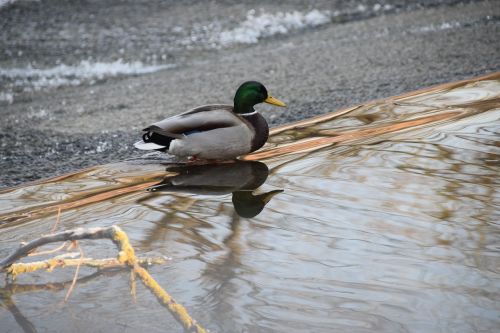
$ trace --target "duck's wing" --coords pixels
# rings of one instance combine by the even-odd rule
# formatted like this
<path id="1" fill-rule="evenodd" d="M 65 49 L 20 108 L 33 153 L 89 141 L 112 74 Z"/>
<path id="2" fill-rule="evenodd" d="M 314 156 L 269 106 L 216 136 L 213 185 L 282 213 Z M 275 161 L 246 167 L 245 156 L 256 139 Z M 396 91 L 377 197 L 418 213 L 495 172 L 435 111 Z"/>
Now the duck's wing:
<path id="1" fill-rule="evenodd" d="M 144 129 L 146 131 L 158 132 L 160 134 L 165 134 L 166 132 L 176 135 L 173 137 L 194 131 L 204 131 L 217 128 L 221 128 L 238 125 L 239 118 L 232 113 L 233 107 L 229 105 L 205 105 L 193 109 L 179 115 L 174 116 L 155 123 Z"/>
<path id="2" fill-rule="evenodd" d="M 182 114 L 167 118 L 161 121 L 154 123 L 143 129 L 145 133 L 142 140 L 134 144 L 136 148 L 148 150 L 151 149 L 159 149 L 168 148 L 171 140 L 176 139 L 182 139 L 185 135 L 196 132 L 201 132 L 219 128 L 229 127 L 238 125 L 241 121 L 232 111 L 233 107 L 230 105 L 217 104 L 215 105 L 208 105 L 197 107 Z"/>

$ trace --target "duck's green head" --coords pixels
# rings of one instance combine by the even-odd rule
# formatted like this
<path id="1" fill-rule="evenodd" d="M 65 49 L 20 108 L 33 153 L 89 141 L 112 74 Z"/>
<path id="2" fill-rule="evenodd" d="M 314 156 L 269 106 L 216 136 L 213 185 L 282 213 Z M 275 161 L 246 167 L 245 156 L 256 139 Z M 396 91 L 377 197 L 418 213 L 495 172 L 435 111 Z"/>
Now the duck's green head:
<path id="1" fill-rule="evenodd" d="M 279 100 L 269 95 L 266 88 L 260 82 L 254 81 L 247 81 L 240 86 L 237 90 L 234 99 L 234 112 L 240 114 L 249 113 L 254 111 L 254 105 L 265 102 L 277 106 L 286 107 L 286 104 Z"/>

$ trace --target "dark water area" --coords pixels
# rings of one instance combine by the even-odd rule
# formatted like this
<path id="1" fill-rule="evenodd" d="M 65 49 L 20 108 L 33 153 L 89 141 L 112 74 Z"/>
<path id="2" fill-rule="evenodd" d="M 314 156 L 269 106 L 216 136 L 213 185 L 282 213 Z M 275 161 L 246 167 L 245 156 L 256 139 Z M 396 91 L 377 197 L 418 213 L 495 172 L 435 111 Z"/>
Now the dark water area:
<path id="1" fill-rule="evenodd" d="M 60 208 L 62 212 L 59 230 L 119 225 L 127 232 L 139 256 L 169 256 L 167 265 L 148 267 L 149 272 L 205 327 L 214 332 L 495 332 L 499 326 L 500 263 L 498 242 L 500 238 L 500 75 L 494 75 L 364 104 L 274 129 L 267 146 L 235 163 L 194 166 L 177 165 L 161 154 L 91 168 L 48 180 L 0 192 L 0 257 L 5 257 L 19 243 L 49 232 Z M 61 303 L 75 270 L 59 269 L 51 273 L 40 271 L 20 276 L 14 284 L 2 284 L 3 306 L 0 310 L 0 322 L 4 331 L 19 331 L 22 327 L 54 332 L 135 331 L 183 331 L 179 325 L 146 289 L 139 285 L 135 302 L 130 295 L 129 270 L 97 272 L 84 268 L 68 304 Z M 98 241 L 81 241 L 86 256 L 97 258 L 114 256 L 112 244 Z"/>
<path id="2" fill-rule="evenodd" d="M 258 80 L 289 104 L 288 110 L 275 112 L 265 107 L 259 108 L 272 126 L 331 112 L 340 108 L 433 85 L 472 77 L 499 70 L 500 8 L 497 1 L 458 1 L 454 0 L 404 1 L 284 1 L 276 2 L 252 1 L 241 3 L 234 1 L 70 1 L 45 0 L 41 1 L 0 1 L 0 55 L 0 187 L 7 187 L 88 167 L 140 156 L 132 147 L 146 124 L 203 104 L 231 102 L 236 87 L 245 80 Z"/>

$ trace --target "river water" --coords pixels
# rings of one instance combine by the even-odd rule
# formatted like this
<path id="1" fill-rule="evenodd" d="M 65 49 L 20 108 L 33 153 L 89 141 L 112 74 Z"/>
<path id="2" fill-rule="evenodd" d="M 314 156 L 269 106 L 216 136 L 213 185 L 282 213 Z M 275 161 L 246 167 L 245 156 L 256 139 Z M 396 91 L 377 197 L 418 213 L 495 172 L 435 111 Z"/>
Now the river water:
<path id="1" fill-rule="evenodd" d="M 58 230 L 116 224 L 124 228 L 139 256 L 166 256 L 172 259 L 166 264 L 148 268 L 153 277 L 181 303 L 200 324 L 214 332 L 493 332 L 500 328 L 500 224 L 500 74 L 450 84 L 366 104 L 274 129 L 266 147 L 237 163 L 206 166 L 181 166 L 157 155 L 97 167 L 0 192 L 0 257 L 6 256 L 18 244 L 50 232 L 60 208 L 62 212 Z M 96 332 L 179 331 L 183 330 L 145 287 L 138 286 L 136 300 L 130 294 L 128 270 L 98 272 L 82 267 L 80 278 L 67 304 L 62 303 L 75 269 L 67 268 L 48 273 L 41 271 L 19 277 L 14 284 L 2 284 L 3 306 L 0 310 L 2 331 Z M 85 256 L 99 258 L 116 256 L 113 244 L 105 241 L 81 241 Z"/>

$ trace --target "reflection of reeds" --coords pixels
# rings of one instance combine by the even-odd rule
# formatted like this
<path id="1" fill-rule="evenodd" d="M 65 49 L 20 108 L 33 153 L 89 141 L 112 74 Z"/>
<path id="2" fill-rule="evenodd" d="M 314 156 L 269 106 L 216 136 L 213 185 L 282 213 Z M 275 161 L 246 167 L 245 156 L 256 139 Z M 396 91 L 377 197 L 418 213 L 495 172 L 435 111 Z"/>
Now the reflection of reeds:
<path id="1" fill-rule="evenodd" d="M 467 85 L 486 80 L 496 80 L 500 79 L 500 73 L 494 73 L 481 77 L 445 84 L 415 91 L 392 97 L 388 100 L 371 101 L 359 106 L 344 109 L 323 115 L 274 128 L 270 132 L 271 136 L 267 145 L 260 151 L 244 156 L 242 160 L 259 160 L 285 156 L 285 155 L 317 150 L 328 146 L 379 137 L 385 134 L 416 128 L 426 125 L 470 115 L 492 109 L 499 104 L 499 98 L 481 97 L 472 98 L 470 103 L 460 104 L 451 104 L 447 107 L 440 104 L 421 104 L 419 99 L 441 96 Z M 404 114 L 422 115 L 424 107 L 428 115 L 413 119 L 385 124 L 381 122 L 374 126 L 367 126 L 341 131 L 334 127 L 332 122 L 344 115 L 358 113 L 356 119 L 366 117 L 369 112 L 376 112 L 377 108 L 397 105 L 405 107 Z M 380 117 L 387 114 L 388 110 L 378 110 Z M 442 109 L 448 111 L 451 106 L 457 111 L 441 113 Z M 400 114 L 394 114 L 400 118 Z"/>
<path id="2" fill-rule="evenodd" d="M 59 202 L 55 205 L 53 204 L 41 205 L 5 214 L 0 216 L 0 229 L 2 226 L 9 227 L 23 223 L 27 219 L 31 220 L 35 218 L 39 218 L 47 214 L 51 214 L 55 211 L 62 210 L 69 210 L 95 203 L 104 201 L 132 193 L 139 192 L 157 183 L 160 176 L 164 176 L 164 172 L 151 174 L 147 179 L 138 179 L 135 184 L 125 183 L 120 184 L 118 187 L 108 188 L 102 191 L 93 191 L 89 193 L 84 192 L 77 196 L 71 198 L 71 199 Z"/>
<path id="3" fill-rule="evenodd" d="M 277 156 L 281 156 L 292 153 L 294 154 L 323 148 L 336 143 L 352 142 L 353 141 L 382 135 L 383 134 L 394 132 L 409 128 L 413 128 L 427 124 L 450 119 L 461 115 L 462 111 L 451 112 L 443 113 L 397 123 L 370 128 L 341 132 L 333 132 L 334 136 L 326 136 L 330 132 L 323 130 L 320 137 L 309 137 L 306 139 L 266 150 L 248 155 L 243 158 L 245 160 L 257 160 L 268 159 Z"/>
<path id="4" fill-rule="evenodd" d="M 49 243 L 65 241 L 75 241 L 85 239 L 109 239 L 115 243 L 119 250 L 117 261 L 122 264 L 130 267 L 133 273 L 139 276 L 144 285 L 151 290 L 161 303 L 166 307 L 176 320 L 180 322 L 186 331 L 193 332 L 207 332 L 203 327 L 198 324 L 190 316 L 185 308 L 174 300 L 154 279 L 140 264 L 139 259 L 135 256 L 135 252 L 129 241 L 128 236 L 118 225 L 105 228 L 98 228 L 69 230 L 54 234 L 43 236 L 23 245 L 0 263 L 1 270 L 5 271 L 14 278 L 21 273 L 31 272 L 35 270 L 48 267 L 48 270 L 58 266 L 59 261 L 54 259 L 39 263 L 13 264 L 19 259 L 26 256 L 35 249 Z M 17 309 L 8 294 L 8 298 L 4 298 L 4 303 L 14 315 L 17 319 L 16 314 L 21 314 Z M 26 320 L 22 324 L 23 329 L 32 327 L 34 329 L 33 325 Z M 79 267 L 84 261 L 83 257 L 75 263 Z M 71 283 L 70 288 L 75 285 L 77 273 L 74 279 Z"/>

